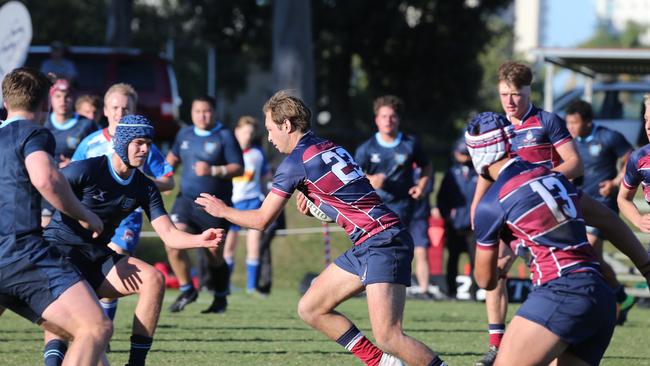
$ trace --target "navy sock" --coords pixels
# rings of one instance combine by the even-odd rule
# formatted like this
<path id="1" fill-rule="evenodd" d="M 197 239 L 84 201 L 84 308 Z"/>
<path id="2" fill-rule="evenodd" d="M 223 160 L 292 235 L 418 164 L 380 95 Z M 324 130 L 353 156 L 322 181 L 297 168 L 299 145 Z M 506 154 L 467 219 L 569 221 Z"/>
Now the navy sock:
<path id="1" fill-rule="evenodd" d="M 131 341 L 131 345 L 128 366 L 144 366 L 146 357 L 150 349 L 152 344 L 153 338 L 145 336 L 139 335 L 132 335 L 130 339 Z"/>
<path id="2" fill-rule="evenodd" d="M 106 316 L 112 321 L 114 320 L 116 313 L 118 303 L 118 299 L 113 299 L 108 302 L 105 302 L 105 300 L 100 300 L 100 304 Z"/>
<path id="3" fill-rule="evenodd" d="M 446 366 L 446 364 L 443 360 L 438 357 L 440 356 L 435 356 L 432 360 L 428 365 L 429 366 Z"/>
<path id="4" fill-rule="evenodd" d="M 235 265 L 235 261 L 233 257 L 224 257 L 224 259 L 228 267 L 229 273 L 231 276 L 234 271 Z"/>
<path id="5" fill-rule="evenodd" d="M 214 267 L 210 267 L 211 273 L 212 278 L 214 286 L 213 288 L 215 296 L 225 296 L 229 294 L 230 284 L 230 273 L 227 265 L 224 261 L 224 263 L 218 266 Z"/>
<path id="6" fill-rule="evenodd" d="M 63 363 L 64 356 L 67 350 L 67 345 L 65 341 L 57 339 L 49 341 L 45 346 L 44 351 L 44 366 L 59 366 Z"/>

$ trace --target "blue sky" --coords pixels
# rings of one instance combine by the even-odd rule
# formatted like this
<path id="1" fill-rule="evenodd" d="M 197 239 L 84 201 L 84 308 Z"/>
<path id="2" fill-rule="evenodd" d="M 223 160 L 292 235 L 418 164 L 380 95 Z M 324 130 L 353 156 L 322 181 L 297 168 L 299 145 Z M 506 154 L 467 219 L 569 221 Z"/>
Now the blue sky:
<path id="1" fill-rule="evenodd" d="M 544 36 L 544 47 L 573 47 L 589 38 L 593 34 L 596 25 L 595 0 L 546 0 L 548 11 L 546 21 L 547 26 Z"/>

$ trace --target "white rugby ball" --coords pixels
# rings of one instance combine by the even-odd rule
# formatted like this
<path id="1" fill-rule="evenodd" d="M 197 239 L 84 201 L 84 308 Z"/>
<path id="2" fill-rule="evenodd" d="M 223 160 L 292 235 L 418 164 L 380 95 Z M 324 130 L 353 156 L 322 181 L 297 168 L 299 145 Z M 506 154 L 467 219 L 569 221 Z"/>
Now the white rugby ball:
<path id="1" fill-rule="evenodd" d="M 305 195 L 303 194 L 306 198 L 307 206 L 309 209 L 312 216 L 324 222 L 333 222 L 335 221 L 326 214 L 314 203 Z"/>

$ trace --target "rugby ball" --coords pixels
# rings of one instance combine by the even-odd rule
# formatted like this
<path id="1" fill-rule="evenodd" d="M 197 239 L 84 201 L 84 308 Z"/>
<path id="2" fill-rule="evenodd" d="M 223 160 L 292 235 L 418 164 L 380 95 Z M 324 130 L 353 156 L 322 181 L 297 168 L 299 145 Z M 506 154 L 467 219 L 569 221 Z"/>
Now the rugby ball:
<path id="1" fill-rule="evenodd" d="M 313 202 L 305 195 L 304 194 L 302 195 L 306 197 L 307 206 L 312 216 L 323 222 L 333 222 L 335 221 L 326 214 Z"/>

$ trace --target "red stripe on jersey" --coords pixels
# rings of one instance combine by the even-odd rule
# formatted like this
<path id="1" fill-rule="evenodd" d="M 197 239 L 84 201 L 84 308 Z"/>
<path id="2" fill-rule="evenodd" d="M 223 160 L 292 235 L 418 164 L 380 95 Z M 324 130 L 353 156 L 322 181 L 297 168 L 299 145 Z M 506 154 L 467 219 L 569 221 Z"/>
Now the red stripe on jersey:
<path id="1" fill-rule="evenodd" d="M 292 195 L 288 193 L 280 190 L 276 188 L 272 188 L 271 192 L 272 192 L 284 198 L 290 198 L 291 196 Z"/>
<path id="2" fill-rule="evenodd" d="M 566 138 L 561 140 L 553 144 L 556 147 L 558 147 L 568 142 L 572 141 L 572 137 L 568 137 Z"/>
<path id="3" fill-rule="evenodd" d="M 322 192 L 326 194 L 331 194 L 336 191 L 345 186 L 345 183 L 338 178 L 333 172 L 329 171 L 319 179 L 313 183 L 321 193 Z"/>
<path id="4" fill-rule="evenodd" d="M 315 156 L 323 152 L 333 148 L 337 147 L 333 142 L 329 141 L 325 141 L 308 147 L 304 152 L 302 156 L 303 163 L 305 163 Z"/>
<path id="5" fill-rule="evenodd" d="M 650 169 L 650 155 L 646 155 L 638 159 L 637 164 L 637 170 L 646 169 Z"/>
<path id="6" fill-rule="evenodd" d="M 541 176 L 548 175 L 549 171 L 547 168 L 539 166 L 531 170 L 525 171 L 518 175 L 508 180 L 501 189 L 499 193 L 499 200 L 501 200 L 508 195 L 519 188 L 521 188 L 524 184 Z"/>
<path id="7" fill-rule="evenodd" d="M 511 228 L 525 233 L 528 237 L 533 237 L 546 232 L 558 226 L 558 221 L 546 204 L 542 203 L 540 205 L 528 212 L 518 218 L 516 222 L 509 224 L 515 227 Z"/>
<path id="8" fill-rule="evenodd" d="M 561 162 L 559 155 L 555 149 L 552 144 L 548 143 L 532 146 L 521 146 L 517 148 L 516 153 L 520 157 L 525 160 L 532 163 L 546 163 L 551 162 L 553 167 L 558 166 Z"/>
<path id="9" fill-rule="evenodd" d="M 561 271 L 566 268 L 583 263 L 589 264 L 598 262 L 592 247 L 587 243 L 576 247 L 571 247 L 564 250 L 549 250 L 549 248 L 534 246 L 529 248 L 533 258 L 530 265 L 530 270 L 533 283 L 537 285 L 548 282 L 561 276 Z"/>

